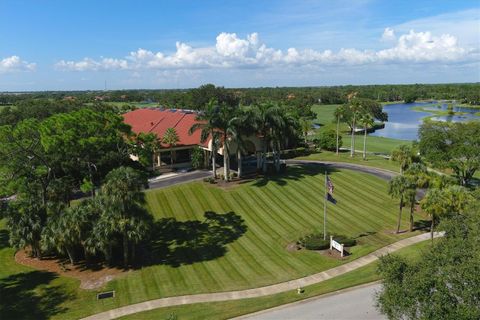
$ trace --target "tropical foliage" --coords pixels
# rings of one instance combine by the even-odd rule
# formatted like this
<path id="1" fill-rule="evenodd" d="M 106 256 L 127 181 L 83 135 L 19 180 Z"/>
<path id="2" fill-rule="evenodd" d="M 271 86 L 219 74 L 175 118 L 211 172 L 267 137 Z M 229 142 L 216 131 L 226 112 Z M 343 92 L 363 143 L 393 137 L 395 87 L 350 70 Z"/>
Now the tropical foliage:
<path id="1" fill-rule="evenodd" d="M 465 186 L 469 184 L 474 174 L 480 167 L 480 122 L 464 122 L 453 123 L 428 121 L 421 125 L 419 132 L 420 141 L 419 142 L 419 147 L 421 155 L 428 162 L 438 168 L 449 168 L 454 172 L 461 184 Z"/>
<path id="2" fill-rule="evenodd" d="M 383 286 L 377 297 L 378 308 L 390 319 L 480 319 L 480 305 L 478 299 L 480 295 L 480 276 L 478 278 L 480 261 L 480 218 L 478 202 L 466 210 L 464 214 L 451 216 L 441 224 L 441 229 L 445 231 L 445 237 L 434 242 L 432 246 L 423 252 L 422 259 L 415 262 L 409 262 L 404 258 L 394 255 L 389 255 L 381 258 L 378 270 L 383 279 Z"/>

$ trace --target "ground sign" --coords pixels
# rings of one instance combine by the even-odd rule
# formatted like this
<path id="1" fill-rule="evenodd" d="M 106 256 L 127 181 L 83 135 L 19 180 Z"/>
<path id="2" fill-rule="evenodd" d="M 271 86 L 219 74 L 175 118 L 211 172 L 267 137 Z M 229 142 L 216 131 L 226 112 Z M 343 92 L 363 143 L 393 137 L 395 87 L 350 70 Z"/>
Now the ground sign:
<path id="1" fill-rule="evenodd" d="M 97 300 L 99 300 L 107 298 L 114 298 L 115 296 L 115 291 L 109 291 L 107 292 L 98 293 L 97 296 Z"/>
<path id="2" fill-rule="evenodd" d="M 341 244 L 333 239 L 333 236 L 330 236 L 330 250 L 334 249 L 340 252 L 342 258 L 344 255 L 344 246 L 345 245 Z"/>

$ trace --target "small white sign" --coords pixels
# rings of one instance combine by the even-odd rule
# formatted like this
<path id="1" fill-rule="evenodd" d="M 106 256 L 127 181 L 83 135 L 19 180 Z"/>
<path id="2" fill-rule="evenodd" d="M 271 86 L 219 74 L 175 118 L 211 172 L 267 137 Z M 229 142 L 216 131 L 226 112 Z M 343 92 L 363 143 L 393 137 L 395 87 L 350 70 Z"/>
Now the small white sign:
<path id="1" fill-rule="evenodd" d="M 330 250 L 335 249 L 340 252 L 342 258 L 344 255 L 344 245 L 334 240 L 333 241 L 333 236 L 330 236 Z"/>

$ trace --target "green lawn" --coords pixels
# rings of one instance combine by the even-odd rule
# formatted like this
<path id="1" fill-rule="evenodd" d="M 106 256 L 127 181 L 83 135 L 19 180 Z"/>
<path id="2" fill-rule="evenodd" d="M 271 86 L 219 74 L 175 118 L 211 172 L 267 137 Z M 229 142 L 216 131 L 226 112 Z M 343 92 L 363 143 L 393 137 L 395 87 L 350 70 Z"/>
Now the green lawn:
<path id="1" fill-rule="evenodd" d="M 366 146 L 367 152 L 388 154 L 391 154 L 392 150 L 403 144 L 411 145 L 412 141 L 395 139 L 391 138 L 372 136 L 367 135 L 367 139 Z M 355 135 L 355 150 L 363 151 L 363 135 Z M 343 148 L 350 148 L 351 144 L 351 136 L 348 134 L 342 134 Z"/>
<path id="2" fill-rule="evenodd" d="M 3 241 L 1 249 L 0 310 L 7 318 L 29 317 L 39 319 L 51 317 L 56 318 L 77 318 L 128 304 L 167 296 L 233 290 L 257 287 L 301 277 L 337 266 L 342 262 L 312 252 L 300 251 L 290 252 L 285 249 L 287 244 L 310 232 L 322 230 L 323 188 L 324 179 L 321 168 L 309 168 L 291 167 L 287 174 L 266 180 L 261 179 L 225 190 L 199 181 L 165 189 L 147 191 L 148 209 L 157 219 L 171 217 L 181 221 L 183 236 L 201 233 L 197 221 L 205 221 L 204 212 L 211 211 L 221 214 L 233 212 L 225 223 L 232 226 L 237 236 L 233 237 L 227 232 L 216 239 L 217 243 L 179 250 L 147 267 L 129 272 L 122 277 L 108 283 L 103 290 L 117 290 L 115 299 L 95 301 L 96 291 L 78 290 L 79 281 L 18 266 L 12 260 L 13 252 Z M 335 188 L 336 205 L 329 205 L 329 217 L 328 226 L 330 231 L 358 238 L 359 245 L 351 250 L 353 254 L 346 262 L 412 234 L 395 235 L 390 232 L 396 224 L 397 204 L 386 194 L 387 182 L 370 175 L 346 170 L 330 172 Z M 235 218 L 242 218 L 247 230 L 243 233 Z M 404 214 L 403 227 L 407 226 L 407 218 Z"/>
<path id="3" fill-rule="evenodd" d="M 293 302 L 339 290 L 350 287 L 374 281 L 381 279 L 376 272 L 378 261 L 373 263 L 332 279 L 327 280 L 321 283 L 306 287 L 303 294 L 299 295 L 295 292 L 287 292 L 259 298 L 222 302 L 193 304 L 191 305 L 162 308 L 143 312 L 119 318 L 125 320 L 136 319 L 140 320 L 167 319 L 171 314 L 176 315 L 178 319 L 184 320 L 195 319 L 227 319 Z M 427 240 L 400 250 L 394 254 L 406 257 L 411 260 L 419 259 L 421 255 L 421 251 L 430 245 L 430 241 Z"/>

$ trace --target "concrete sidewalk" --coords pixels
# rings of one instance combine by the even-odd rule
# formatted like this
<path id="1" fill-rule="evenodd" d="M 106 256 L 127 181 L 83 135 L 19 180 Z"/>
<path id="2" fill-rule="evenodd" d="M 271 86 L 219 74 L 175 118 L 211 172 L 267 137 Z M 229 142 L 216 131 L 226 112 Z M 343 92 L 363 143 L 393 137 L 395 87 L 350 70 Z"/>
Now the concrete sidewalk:
<path id="1" fill-rule="evenodd" d="M 113 319 L 140 312 L 165 307 L 198 303 L 226 301 L 260 297 L 295 290 L 300 287 L 304 288 L 310 285 L 316 284 L 335 277 L 357 269 L 375 261 L 381 256 L 398 250 L 422 241 L 430 239 L 430 233 L 423 234 L 401 240 L 373 252 L 357 259 L 337 267 L 302 278 L 258 288 L 244 290 L 224 292 L 189 295 L 170 297 L 151 300 L 114 309 L 100 313 L 85 318 L 82 320 L 98 320 Z M 442 233 L 435 233 L 434 237 L 439 237 L 443 235 Z"/>

